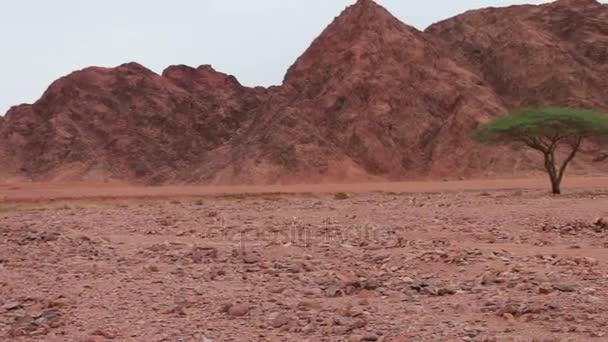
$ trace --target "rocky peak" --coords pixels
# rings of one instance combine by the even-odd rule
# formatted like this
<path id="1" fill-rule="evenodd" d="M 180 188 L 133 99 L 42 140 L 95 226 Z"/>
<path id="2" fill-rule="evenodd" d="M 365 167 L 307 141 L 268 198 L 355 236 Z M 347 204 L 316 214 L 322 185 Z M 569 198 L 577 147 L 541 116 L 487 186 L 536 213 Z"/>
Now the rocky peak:
<path id="1" fill-rule="evenodd" d="M 164 70 L 162 74 L 163 77 L 182 87 L 192 85 L 192 83 L 203 84 L 209 87 L 243 87 L 234 76 L 225 74 L 217 71 L 210 65 L 203 65 L 195 68 L 184 65 L 174 65 L 176 66 L 171 66 Z"/>
<path id="2" fill-rule="evenodd" d="M 379 62 L 383 55 L 391 54 L 397 51 L 406 51 L 405 45 L 409 47 L 411 52 L 415 52 L 424 38 L 421 32 L 401 22 L 383 7 L 371 0 L 360 0 L 353 5 L 348 7 L 317 37 L 306 51 L 288 71 L 285 77 L 284 84 L 290 87 L 301 87 L 312 74 L 323 74 L 328 75 L 330 70 L 334 73 L 343 74 L 339 72 L 335 72 L 337 68 L 341 69 L 346 73 L 356 72 L 356 67 L 363 67 L 368 64 Z"/>
<path id="3" fill-rule="evenodd" d="M 362 31 L 367 30 L 390 30 L 396 27 L 415 29 L 403 23 L 395 17 L 386 9 L 372 0 L 358 0 L 356 3 L 346 8 L 334 21 L 328 28 L 328 32 L 335 31 L 349 31 L 355 33 L 361 33 L 356 30 Z"/>
<path id="4" fill-rule="evenodd" d="M 139 74 L 154 74 L 154 72 L 140 64 L 135 62 L 128 62 L 130 63 L 125 63 L 121 65 L 116 68 L 115 67 L 116 71 L 123 72 Z"/>
<path id="5" fill-rule="evenodd" d="M 581 8 L 585 8 L 592 7 L 603 6 L 601 3 L 595 0 L 558 0 L 554 2 L 550 5 L 558 7 Z"/>

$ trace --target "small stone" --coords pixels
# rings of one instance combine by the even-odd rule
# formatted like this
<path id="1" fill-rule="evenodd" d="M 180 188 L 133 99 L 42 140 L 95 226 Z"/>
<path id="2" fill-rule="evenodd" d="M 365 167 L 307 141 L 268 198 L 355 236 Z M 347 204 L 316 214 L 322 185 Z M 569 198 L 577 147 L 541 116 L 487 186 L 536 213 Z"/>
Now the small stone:
<path id="1" fill-rule="evenodd" d="M 507 322 L 511 323 L 515 323 L 515 319 L 513 315 L 514 314 L 508 313 L 504 313 L 503 316 L 504 319 L 508 321 Z"/>
<path id="2" fill-rule="evenodd" d="M 261 260 L 260 256 L 257 255 L 252 253 L 247 253 L 242 256 L 242 258 L 243 262 L 247 264 L 253 264 L 257 263 Z"/>
<path id="3" fill-rule="evenodd" d="M 483 273 L 479 280 L 479 283 L 482 285 L 486 286 L 495 284 L 497 281 L 497 277 L 495 273 L 490 271 L 487 271 Z"/>
<path id="4" fill-rule="evenodd" d="M 597 259 L 589 257 L 586 257 L 583 259 L 585 263 L 586 264 L 591 266 L 595 266 L 599 264 L 599 261 Z"/>
<path id="5" fill-rule="evenodd" d="M 363 336 L 361 335 L 351 335 L 348 339 L 349 342 L 359 342 L 363 341 Z"/>
<path id="6" fill-rule="evenodd" d="M 305 295 L 310 296 L 320 296 L 324 293 L 323 292 L 320 288 L 313 287 L 315 288 L 307 289 L 306 288 L 303 292 Z"/>
<path id="7" fill-rule="evenodd" d="M 428 285 L 430 286 L 422 287 L 419 293 L 433 296 L 438 296 L 439 294 L 439 290 L 436 286 L 432 285 Z"/>
<path id="8" fill-rule="evenodd" d="M 593 223 L 596 226 L 602 228 L 608 228 L 608 218 L 599 217 L 595 219 Z"/>
<path id="9" fill-rule="evenodd" d="M 368 299 L 364 298 L 363 298 L 359 300 L 358 304 L 362 306 L 368 306 L 370 304 Z"/>
<path id="10" fill-rule="evenodd" d="M 350 317 L 359 317 L 363 315 L 364 315 L 364 311 L 361 308 L 353 307 L 350 310 Z"/>
<path id="11" fill-rule="evenodd" d="M 360 329 L 366 327 L 368 323 L 366 320 L 362 319 L 357 319 L 351 324 L 351 328 L 354 329 Z"/>
<path id="12" fill-rule="evenodd" d="M 249 305 L 245 304 L 237 304 L 230 306 L 230 307 L 227 312 L 230 316 L 235 317 L 241 317 L 247 315 L 250 309 Z"/>
<path id="13" fill-rule="evenodd" d="M 228 313 L 228 312 L 232 305 L 231 303 L 223 303 L 221 307 L 220 312 L 224 313 Z"/>
<path id="14" fill-rule="evenodd" d="M 282 291 L 281 294 L 287 297 L 292 298 L 296 296 L 296 292 L 292 289 L 286 289 Z"/>
<path id="15" fill-rule="evenodd" d="M 276 329 L 280 328 L 285 325 L 289 324 L 289 318 L 283 314 L 277 313 L 273 315 L 272 315 L 270 323 L 271 326 Z"/>
<path id="16" fill-rule="evenodd" d="M 563 292 L 575 292 L 576 290 L 574 286 L 569 284 L 561 283 L 556 283 L 558 284 L 553 284 L 553 288 L 558 291 Z"/>
<path id="17" fill-rule="evenodd" d="M 414 283 L 414 279 L 413 279 L 409 277 L 404 277 L 400 279 L 405 283 L 408 284 Z"/>
<path id="18" fill-rule="evenodd" d="M 372 333 L 368 333 L 368 334 L 363 335 L 363 337 L 361 341 L 378 341 L 379 338 L 378 335 Z"/>
<path id="19" fill-rule="evenodd" d="M 68 307 L 73 304 L 71 299 L 61 296 L 57 298 L 56 299 L 49 302 L 49 307 L 62 308 Z"/>
<path id="20" fill-rule="evenodd" d="M 583 294 L 590 295 L 594 294 L 598 291 L 594 288 L 588 287 L 590 288 L 585 288 L 581 291 Z"/>
<path id="21" fill-rule="evenodd" d="M 100 329 L 96 329 L 92 334 L 94 336 L 99 336 L 103 337 L 107 339 L 115 339 L 116 337 L 116 336 L 113 332 L 105 330 Z"/>
<path id="22" fill-rule="evenodd" d="M 15 310 L 21 307 L 22 307 L 23 303 L 19 301 L 13 301 L 7 303 L 2 306 L 2 309 L 8 311 Z"/>
<path id="23" fill-rule="evenodd" d="M 328 287 L 325 292 L 328 297 L 337 297 L 340 291 L 340 287 L 336 285 L 332 285 Z"/>
<path id="24" fill-rule="evenodd" d="M 185 313 L 184 309 L 183 305 L 178 304 L 174 305 L 164 312 L 167 314 L 176 314 L 181 316 L 185 316 L 186 315 L 186 311 Z"/>
<path id="25" fill-rule="evenodd" d="M 524 314 L 519 317 L 519 321 L 524 322 L 530 322 L 534 321 L 535 317 L 533 314 Z"/>
<path id="26" fill-rule="evenodd" d="M 364 284 L 364 288 L 369 290 L 373 290 L 377 289 L 380 285 L 377 279 L 368 279 Z"/>
<path id="27" fill-rule="evenodd" d="M 320 310 L 322 308 L 321 304 L 317 303 L 318 302 L 309 301 L 303 300 L 305 301 L 301 301 L 297 304 L 297 308 L 302 311 L 316 310 Z"/>
<path id="28" fill-rule="evenodd" d="M 453 295 L 454 294 L 457 292 L 455 288 L 451 286 L 447 286 L 439 288 L 438 293 L 439 296 Z"/>
<path id="29" fill-rule="evenodd" d="M 145 270 L 149 272 L 154 273 L 159 272 L 159 270 L 158 266 L 154 265 L 149 265 L 145 267 Z"/>
<path id="30" fill-rule="evenodd" d="M 302 333 L 307 334 L 311 334 L 315 332 L 316 328 L 314 324 L 309 324 L 302 328 Z"/>
<path id="31" fill-rule="evenodd" d="M 61 314 L 58 309 L 50 308 L 52 309 L 47 309 L 33 315 L 32 317 L 36 318 L 38 322 L 48 322 L 56 320 L 60 318 Z"/>
<path id="32" fill-rule="evenodd" d="M 538 292 L 541 294 L 549 294 L 553 292 L 554 291 L 554 287 L 551 284 L 545 283 L 539 286 Z"/>
<path id="33" fill-rule="evenodd" d="M 352 321 L 350 319 L 343 317 L 334 317 L 333 320 L 334 324 L 338 326 L 350 326 L 352 325 Z"/>

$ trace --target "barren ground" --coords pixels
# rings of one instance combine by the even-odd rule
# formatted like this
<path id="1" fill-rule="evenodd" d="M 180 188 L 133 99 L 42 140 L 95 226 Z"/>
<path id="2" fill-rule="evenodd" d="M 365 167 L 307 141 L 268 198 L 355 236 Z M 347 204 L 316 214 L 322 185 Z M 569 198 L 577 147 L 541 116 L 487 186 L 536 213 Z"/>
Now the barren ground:
<path id="1" fill-rule="evenodd" d="M 314 186 L 213 188 L 203 187 L 126 187 L 118 185 L 0 184 L 0 341 L 487 341 L 608 341 L 608 266 L 608 223 L 594 222 L 598 217 L 608 217 L 608 178 L 569 179 L 563 197 L 547 196 L 545 179 L 527 180 Z"/>

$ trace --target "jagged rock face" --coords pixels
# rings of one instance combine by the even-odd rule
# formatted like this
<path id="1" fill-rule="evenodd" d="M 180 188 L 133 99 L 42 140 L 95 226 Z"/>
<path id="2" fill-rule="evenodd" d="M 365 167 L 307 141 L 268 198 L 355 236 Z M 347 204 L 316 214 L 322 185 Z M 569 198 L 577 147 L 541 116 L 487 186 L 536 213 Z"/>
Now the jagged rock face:
<path id="1" fill-rule="evenodd" d="M 502 174 L 531 170 L 534 156 L 476 145 L 471 139 L 472 131 L 483 121 L 524 104 L 574 105 L 608 110 L 608 23 L 606 6 L 590 0 L 563 0 L 547 5 L 473 11 L 435 25 L 423 33 L 404 24 L 372 0 L 360 0 L 337 17 L 287 72 L 283 86 L 268 89 L 242 87 L 234 77 L 217 72 L 210 67 L 172 66 L 159 75 L 133 63 L 114 68 L 88 68 L 56 81 L 36 104 L 14 107 L 0 122 L 0 174 L 17 174 L 40 180 L 111 179 L 152 183 L 185 182 L 212 183 L 259 183 L 349 181 L 377 179 L 411 179 Z"/>
<path id="2" fill-rule="evenodd" d="M 167 70 L 169 76 L 162 77 L 139 65 L 133 63 L 114 68 L 90 68 L 76 72 L 55 82 L 36 104 L 15 107 L 8 112 L 0 129 L 0 138 L 14 170 L 35 179 L 97 179 L 112 178 L 155 182 L 187 180 L 192 169 L 205 162 L 207 152 L 227 142 L 246 120 L 247 110 L 256 106 L 257 92 L 251 92 L 228 77 L 207 68 L 201 71 L 189 69 L 176 74 L 175 68 Z M 180 87 L 185 84 L 198 82 L 199 77 L 206 78 L 204 82 L 214 82 L 207 95 L 202 85 L 194 91 Z"/>
<path id="3" fill-rule="evenodd" d="M 430 37 L 445 41 L 451 50 L 460 53 L 478 74 L 512 107 L 545 104 L 579 106 L 608 110 L 608 5 L 603 5 L 594 0 L 561 0 L 542 6 L 514 6 L 507 8 L 490 8 L 466 13 L 436 24 L 425 30 Z"/>
<path id="4" fill-rule="evenodd" d="M 481 120 L 504 111 L 499 98 L 484 86 L 478 76 L 459 65 L 444 50 L 425 37 L 423 33 L 402 23 L 373 1 L 363 0 L 345 10 L 316 40 L 288 71 L 282 91 L 271 99 L 269 104 L 254 123 L 254 128 L 241 149 L 253 149 L 257 163 L 265 165 L 281 165 L 290 170 L 287 176 L 296 177 L 335 180 L 345 176 L 334 173 L 335 169 L 341 169 L 351 177 L 359 175 L 380 175 L 392 179 L 467 172 L 479 163 L 479 156 L 473 154 L 466 160 L 461 159 L 463 153 L 470 153 L 470 133 Z M 272 178 L 281 176 L 271 167 Z M 244 169 L 252 171 L 254 165 L 250 164 Z"/>

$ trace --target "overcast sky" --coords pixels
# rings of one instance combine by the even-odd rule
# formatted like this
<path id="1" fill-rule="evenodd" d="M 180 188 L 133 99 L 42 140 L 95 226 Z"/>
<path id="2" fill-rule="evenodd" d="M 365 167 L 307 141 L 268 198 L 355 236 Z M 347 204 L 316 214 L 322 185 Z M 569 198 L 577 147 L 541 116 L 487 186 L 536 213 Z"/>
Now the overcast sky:
<path id="1" fill-rule="evenodd" d="M 212 64 L 217 70 L 235 75 L 244 85 L 267 85 L 280 84 L 286 70 L 338 13 L 356 0 L 114 0 L 94 1 L 72 0 L 2 0 L 0 6 L 0 116 L 12 105 L 35 102 L 52 81 L 73 71 L 88 66 L 115 66 L 125 62 L 136 61 L 157 72 L 172 64 L 185 64 L 193 66 Z M 403 0 L 377 0 L 403 21 L 422 30 L 432 23 L 473 8 L 526 3 L 542 3 L 547 1 L 489 0 L 427 0 L 423 1 Z"/>

